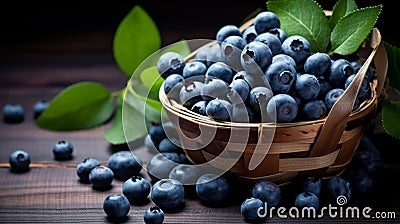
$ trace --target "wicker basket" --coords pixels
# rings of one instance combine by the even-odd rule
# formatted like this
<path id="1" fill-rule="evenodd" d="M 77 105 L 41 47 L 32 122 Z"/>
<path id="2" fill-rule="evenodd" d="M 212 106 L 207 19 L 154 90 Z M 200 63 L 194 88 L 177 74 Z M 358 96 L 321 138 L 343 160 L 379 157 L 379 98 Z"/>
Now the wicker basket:
<path id="1" fill-rule="evenodd" d="M 283 183 L 290 181 L 297 177 L 315 175 L 326 177 L 334 175 L 339 175 L 350 161 L 363 135 L 367 125 L 376 115 L 381 99 L 383 86 L 386 79 L 387 63 L 387 56 L 381 40 L 380 30 L 374 28 L 368 40 L 359 49 L 360 54 L 366 55 L 364 65 L 360 70 L 352 83 L 331 109 L 330 113 L 323 119 L 291 123 L 247 123 L 219 122 L 193 112 L 189 110 L 172 100 L 168 99 L 161 86 L 159 98 L 168 116 L 176 128 L 183 148 L 189 160 L 195 164 L 211 163 L 214 168 L 225 169 L 230 173 L 242 180 L 252 183 L 261 180 L 268 180 Z M 373 61 L 377 77 L 372 84 L 372 97 L 361 104 L 357 110 L 352 110 L 357 94 L 368 67 Z M 197 51 L 186 57 L 187 62 L 193 59 Z M 254 21 L 250 21 L 239 28 L 243 30 Z M 256 166 L 253 161 L 257 161 Z"/>

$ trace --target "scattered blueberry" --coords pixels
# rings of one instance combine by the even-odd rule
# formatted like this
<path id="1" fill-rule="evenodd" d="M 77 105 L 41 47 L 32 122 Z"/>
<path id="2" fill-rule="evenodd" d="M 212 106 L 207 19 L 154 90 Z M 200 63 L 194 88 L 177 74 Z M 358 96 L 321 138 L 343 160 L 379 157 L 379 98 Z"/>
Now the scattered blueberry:
<path id="1" fill-rule="evenodd" d="M 141 176 L 133 176 L 124 182 L 122 187 L 122 191 L 131 204 L 142 204 L 148 200 L 148 197 L 150 193 L 151 186 L 149 182 Z"/>
<path id="2" fill-rule="evenodd" d="M 197 180 L 196 185 L 196 192 L 199 198 L 203 201 L 210 203 L 221 203 L 228 197 L 230 190 L 229 184 L 225 177 L 223 176 L 217 176 L 219 175 L 208 173 L 210 174 L 204 174 L 200 176 Z"/>
<path id="3" fill-rule="evenodd" d="M 62 140 L 55 143 L 52 150 L 56 160 L 68 160 L 72 159 L 72 155 L 74 147 L 73 146 L 71 142 L 64 140 Z"/>
<path id="4" fill-rule="evenodd" d="M 34 119 L 37 119 L 48 106 L 49 106 L 50 102 L 45 100 L 41 100 L 39 101 L 38 101 L 33 105 Z"/>
<path id="5" fill-rule="evenodd" d="M 142 159 L 130 151 L 120 151 L 114 153 L 109 157 L 108 162 L 108 166 L 114 173 L 114 177 L 117 179 L 122 180 L 124 181 L 133 176 L 138 175 L 142 168 Z"/>
<path id="6" fill-rule="evenodd" d="M 156 147 L 157 149 L 159 144 L 165 137 L 166 139 L 166 134 L 163 127 L 162 123 L 158 123 L 155 122 L 151 123 L 148 131 L 148 135 L 150 135 L 150 137 Z"/>
<path id="7" fill-rule="evenodd" d="M 313 193 L 309 192 L 303 192 L 299 194 L 298 194 L 295 199 L 295 205 L 297 208 L 312 207 L 316 209 L 319 209 L 319 200 L 318 196 Z"/>
<path id="8" fill-rule="evenodd" d="M 144 139 L 144 145 L 148 150 L 150 153 L 154 154 L 158 153 L 158 145 L 155 144 L 151 138 L 150 134 L 147 134 L 145 138 Z"/>
<path id="9" fill-rule="evenodd" d="M 18 173 L 22 173 L 28 171 L 29 169 L 30 162 L 31 162 L 29 153 L 23 150 L 16 150 L 12 152 L 9 157 L 9 161 L 10 167 L 12 172 Z"/>
<path id="10" fill-rule="evenodd" d="M 168 158 L 166 157 L 172 157 L 174 154 L 176 158 L 179 155 L 175 153 L 167 153 L 161 154 L 163 153 L 158 153 L 154 155 L 153 155 L 148 162 L 147 167 L 147 172 L 151 178 L 153 182 L 155 182 L 161 179 L 169 178 L 168 177 L 170 172 L 174 167 L 178 165 L 179 164 L 175 162 Z"/>
<path id="11" fill-rule="evenodd" d="M 23 121 L 24 120 L 25 112 L 24 108 L 22 104 L 14 103 L 12 104 L 5 104 L 3 107 L 3 118 L 4 122 L 9 123 L 19 123 Z"/>
<path id="12" fill-rule="evenodd" d="M 89 179 L 89 175 L 92 169 L 101 165 L 99 161 L 97 159 L 93 158 L 87 158 L 85 159 L 77 165 L 77 167 L 76 172 L 81 182 L 88 183 L 90 183 Z"/>
<path id="13" fill-rule="evenodd" d="M 350 183 L 346 180 L 338 176 L 334 176 L 330 178 L 329 178 L 326 183 L 326 189 L 327 195 L 330 201 L 336 203 L 338 199 L 339 196 L 343 196 L 346 197 L 347 204 L 350 200 L 351 194 Z"/>
<path id="14" fill-rule="evenodd" d="M 245 199 L 242 203 L 240 207 L 240 211 L 246 222 L 255 223 L 261 222 L 262 221 L 262 217 L 260 217 L 260 213 L 262 215 L 266 212 L 264 206 L 264 202 L 257 198 L 252 197 Z"/>
<path id="15" fill-rule="evenodd" d="M 316 176 L 310 176 L 312 177 L 308 177 L 303 181 L 302 186 L 302 190 L 305 192 L 310 192 L 316 195 L 317 196 L 319 196 L 321 192 L 322 182 L 321 178 Z"/>
<path id="16" fill-rule="evenodd" d="M 110 188 L 111 188 L 111 184 L 113 180 L 114 176 L 114 174 L 112 170 L 109 167 L 101 165 L 92 169 L 89 175 L 89 180 L 92 184 L 94 189 L 99 190 L 106 190 Z"/>
<path id="17" fill-rule="evenodd" d="M 179 145 L 178 139 L 171 139 L 167 137 L 160 142 L 159 147 L 159 152 L 163 153 L 170 152 L 179 153 L 183 153 L 183 151 L 181 147 Z"/>
<path id="18" fill-rule="evenodd" d="M 259 181 L 253 186 L 252 191 L 252 197 L 260 199 L 262 201 L 267 203 L 267 207 L 269 208 L 271 207 L 275 207 L 280 203 L 282 195 L 281 190 L 281 188 L 276 183 L 269 181 Z"/>
<path id="19" fill-rule="evenodd" d="M 151 207 L 144 212 L 144 222 L 147 224 L 162 224 L 164 220 L 164 213 L 161 208 L 157 207 L 158 206 L 154 206 L 152 207 Z"/>
<path id="20" fill-rule="evenodd" d="M 103 209 L 104 211 L 111 220 L 121 220 L 125 218 L 129 212 L 130 210 L 130 204 L 127 198 L 122 194 L 110 194 L 108 195 L 107 195 L 103 202 Z"/>
<path id="21" fill-rule="evenodd" d="M 197 166 L 190 164 L 179 164 L 173 168 L 170 172 L 169 174 L 169 178 L 177 180 L 186 186 L 187 185 L 192 185 L 196 184 L 197 180 L 198 179 L 200 175 L 200 171 L 197 167 Z"/>
<path id="22" fill-rule="evenodd" d="M 183 206 L 185 193 L 183 185 L 179 181 L 172 179 L 162 179 L 158 181 L 152 186 L 150 196 L 151 194 L 151 199 L 156 205 L 162 209 L 167 210 L 176 210 Z"/>

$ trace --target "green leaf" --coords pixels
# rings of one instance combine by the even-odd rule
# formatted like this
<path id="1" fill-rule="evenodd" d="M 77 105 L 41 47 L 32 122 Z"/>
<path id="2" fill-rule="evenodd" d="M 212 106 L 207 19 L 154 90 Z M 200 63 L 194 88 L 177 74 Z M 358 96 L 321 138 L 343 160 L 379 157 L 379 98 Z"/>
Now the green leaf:
<path id="1" fill-rule="evenodd" d="M 89 129 L 104 123 L 112 116 L 114 109 L 114 104 L 112 96 L 108 89 L 99 83 L 91 82 L 81 82 L 72 85 L 64 89 L 56 96 L 52 99 L 48 107 L 35 122 L 41 128 L 52 130 L 70 130 Z"/>
<path id="2" fill-rule="evenodd" d="M 400 115 L 399 117 L 400 111 L 400 100 L 396 101 L 384 100 L 384 102 L 382 112 L 382 123 L 384 128 L 387 133 L 394 137 L 398 139 L 400 139 Z"/>
<path id="3" fill-rule="evenodd" d="M 332 30 L 340 19 L 358 8 L 354 0 L 338 0 L 334 6 L 332 10 L 332 15 L 329 20 L 329 23 Z"/>
<path id="4" fill-rule="evenodd" d="M 108 128 L 104 134 L 104 138 L 110 143 L 115 145 L 122 144 L 127 142 L 125 138 L 124 132 L 122 124 L 122 96 L 118 96 L 118 104 L 116 112 L 113 119 L 113 122 L 110 128 Z"/>
<path id="5" fill-rule="evenodd" d="M 374 26 L 382 8 L 382 4 L 377 6 L 364 8 L 356 10 L 352 12 L 341 18 L 333 29 L 331 35 L 330 39 L 332 47 L 331 52 L 333 52 L 342 55 L 346 55 L 354 53 L 359 47 L 368 35 Z"/>
<path id="6" fill-rule="evenodd" d="M 330 30 L 328 18 L 325 15 L 320 5 L 313 0 L 271 0 L 267 2 L 267 10 L 274 12 L 278 16 L 281 23 L 281 28 L 286 32 L 288 36 L 295 35 L 301 35 L 309 41 L 313 52 L 325 52 L 329 43 Z"/>
<path id="7" fill-rule="evenodd" d="M 120 23 L 115 33 L 113 41 L 113 53 L 117 64 L 124 73 L 130 77 L 143 60 L 161 47 L 161 39 L 160 34 L 156 25 L 150 16 L 139 6 L 135 6 Z"/>
<path id="8" fill-rule="evenodd" d="M 158 71 L 156 66 L 153 66 L 146 69 L 141 73 L 140 77 L 141 81 L 143 84 L 145 86 L 154 94 L 158 97 L 159 90 L 164 81 L 164 80 L 160 75 Z"/>
<path id="9" fill-rule="evenodd" d="M 387 74 L 389 82 L 389 86 L 394 89 L 399 93 L 400 93 L 400 48 L 394 46 L 384 41 L 384 46 L 386 50 L 388 58 L 388 70 Z"/>

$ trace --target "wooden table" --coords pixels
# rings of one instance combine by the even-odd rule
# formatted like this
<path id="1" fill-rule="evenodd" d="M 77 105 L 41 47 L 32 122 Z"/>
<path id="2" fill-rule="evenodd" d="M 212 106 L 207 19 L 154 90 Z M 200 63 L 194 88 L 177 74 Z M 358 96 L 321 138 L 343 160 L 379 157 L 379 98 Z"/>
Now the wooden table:
<path id="1" fill-rule="evenodd" d="M 20 103 L 26 108 L 26 116 L 24 122 L 17 124 L 7 124 L 0 121 L 0 222 L 5 223 L 25 222 L 30 223 L 38 222 L 51 223 L 105 223 L 109 222 L 102 208 L 102 203 L 107 194 L 122 193 L 122 182 L 114 179 L 112 189 L 103 192 L 92 189 L 91 185 L 80 183 L 76 171 L 77 164 L 87 157 L 96 157 L 104 166 L 112 152 L 122 149 L 111 145 L 103 137 L 103 133 L 111 124 L 106 124 L 93 129 L 69 132 L 56 132 L 40 129 L 34 123 L 32 107 L 37 100 L 49 100 L 65 87 L 76 82 L 88 80 L 102 83 L 113 92 L 125 86 L 127 78 L 114 63 L 111 52 L 98 46 L 110 42 L 112 37 L 109 33 L 97 33 L 93 35 L 87 35 L 83 43 L 74 38 L 53 40 L 51 45 L 44 41 L 30 45 L 8 45 L 0 56 L 0 106 L 9 103 Z M 387 221 L 400 223 L 400 185 L 397 183 L 400 177 L 399 160 L 399 142 L 382 133 L 374 139 L 383 151 L 385 160 L 384 170 L 375 180 L 373 187 L 368 194 L 353 199 L 356 205 L 373 207 L 373 211 L 395 212 L 396 218 L 381 220 L 379 222 Z M 165 223 L 240 223 L 244 221 L 238 208 L 248 192 L 239 189 L 234 200 L 228 205 L 217 207 L 206 206 L 197 199 L 185 199 L 186 207 L 180 212 L 166 214 Z M 9 154 L 16 149 L 24 149 L 31 154 L 31 168 L 28 173 L 17 174 L 10 172 L 8 161 Z M 54 160 L 52 152 L 52 145 L 59 140 L 67 140 L 74 144 L 74 156 L 72 160 L 62 162 Z M 132 205 L 126 223 L 143 223 L 143 212 L 153 203 L 140 206 Z M 326 216 L 314 222 L 373 222 L 378 220 L 364 218 L 358 219 L 333 219 Z M 147 162 L 151 155 L 139 140 L 135 152 Z M 310 223 L 312 219 L 283 219 L 275 216 L 266 222 L 297 222 Z M 291 206 L 294 187 L 285 187 L 286 206 Z"/>

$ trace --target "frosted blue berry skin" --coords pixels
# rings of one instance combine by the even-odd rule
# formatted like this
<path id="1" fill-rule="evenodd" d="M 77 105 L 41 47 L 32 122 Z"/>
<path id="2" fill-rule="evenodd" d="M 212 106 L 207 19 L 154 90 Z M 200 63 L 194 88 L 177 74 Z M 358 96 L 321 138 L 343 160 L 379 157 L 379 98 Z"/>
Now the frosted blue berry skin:
<path id="1" fill-rule="evenodd" d="M 205 77 L 206 81 L 209 77 L 214 77 L 222 80 L 227 83 L 229 83 L 232 81 L 233 77 L 233 72 L 232 70 L 226 63 L 219 61 L 220 62 L 216 62 L 209 66 L 205 75 Z"/>
<path id="2" fill-rule="evenodd" d="M 31 162 L 29 153 L 23 150 L 15 150 L 10 154 L 9 159 L 10 169 L 12 172 L 19 173 L 27 172 L 29 170 L 29 166 Z"/>
<path id="3" fill-rule="evenodd" d="M 296 82 L 297 77 L 295 68 L 291 65 L 283 61 L 278 61 L 276 62 L 271 64 L 268 68 L 265 73 L 265 75 L 269 82 L 272 89 L 275 94 L 282 93 L 289 93 L 292 89 L 294 85 Z"/>
<path id="4" fill-rule="evenodd" d="M 164 92 L 167 94 L 169 94 L 171 90 L 173 90 L 174 87 L 180 83 L 183 83 L 184 79 L 180 74 L 172 74 L 166 78 L 164 82 Z"/>
<path id="5" fill-rule="evenodd" d="M 313 100 L 308 101 L 302 105 L 301 110 L 301 115 L 304 120 L 314 120 L 322 118 L 327 115 L 327 109 L 325 104 L 324 101 L 317 99 Z"/>
<path id="6" fill-rule="evenodd" d="M 327 109 L 329 112 L 334 104 L 344 92 L 344 89 L 338 88 L 334 88 L 329 91 L 328 92 L 325 96 L 324 101 Z"/>
<path id="7" fill-rule="evenodd" d="M 258 41 L 268 45 L 271 51 L 272 55 L 276 55 L 280 53 L 281 53 L 281 43 L 280 39 L 275 35 L 267 32 L 266 33 L 262 33 L 257 36 L 254 40 L 254 41 Z"/>
<path id="8" fill-rule="evenodd" d="M 248 27 L 242 32 L 242 38 L 247 42 L 245 43 L 249 43 L 253 41 L 254 41 L 254 40 L 257 36 L 257 31 L 256 33 L 254 25 L 252 25 Z"/>
<path id="9" fill-rule="evenodd" d="M 277 36 L 281 42 L 281 43 L 287 38 L 287 34 L 286 33 L 283 29 L 279 28 L 272 28 L 274 29 L 270 29 L 268 32 Z"/>
<path id="10" fill-rule="evenodd" d="M 252 198 L 248 198 L 243 201 L 240 207 L 240 210 L 241 214 L 245 220 L 246 222 L 253 223 L 257 223 L 262 221 L 262 219 L 258 214 L 259 209 L 262 208 L 261 212 L 259 213 L 261 214 L 265 213 L 264 202 L 257 198 L 251 197 Z"/>
<path id="11" fill-rule="evenodd" d="M 304 72 L 310 74 L 314 75 L 317 77 L 322 76 L 327 72 L 331 65 L 331 59 L 329 55 L 325 53 L 319 52 L 318 52 L 309 56 L 304 63 Z"/>
<path id="12" fill-rule="evenodd" d="M 44 100 L 40 100 L 36 102 L 33 106 L 34 119 L 37 119 L 49 105 L 51 103 L 48 101 Z"/>
<path id="13" fill-rule="evenodd" d="M 226 25 L 222 27 L 217 31 L 216 38 L 217 41 L 220 42 L 224 41 L 227 37 L 232 36 L 242 36 L 242 33 L 238 27 L 234 25 Z"/>
<path id="14" fill-rule="evenodd" d="M 257 34 L 259 34 L 267 32 L 272 29 L 276 28 L 280 28 L 280 21 L 278 17 L 275 13 L 269 11 L 265 11 L 257 14 L 254 21 L 255 31 L 256 29 Z"/>
<path id="15" fill-rule="evenodd" d="M 241 64 L 244 70 L 249 73 L 254 74 L 264 73 L 267 68 L 272 62 L 272 58 L 273 56 L 269 46 L 261 42 L 255 41 L 253 41 L 246 45 L 242 51 L 241 56 Z"/>
<path id="16" fill-rule="evenodd" d="M 318 80 L 314 75 L 308 74 L 303 74 L 299 76 L 298 75 L 295 85 L 296 94 L 305 100 L 310 100 L 315 99 L 318 97 L 320 90 L 320 86 Z"/>
<path id="17" fill-rule="evenodd" d="M 191 80 L 202 81 L 204 81 L 204 77 L 207 70 L 207 66 L 203 63 L 201 61 L 195 60 L 194 61 L 188 62 L 184 68 L 182 74 L 183 78 L 186 79 L 191 78 Z"/>
<path id="18" fill-rule="evenodd" d="M 162 209 L 156 206 L 152 206 L 154 207 L 151 207 L 144 212 L 144 222 L 147 224 L 162 224 L 164 220 L 165 215 Z"/>
<path id="19" fill-rule="evenodd" d="M 196 103 L 192 106 L 191 111 L 195 112 L 201 115 L 206 115 L 206 111 L 207 101 L 203 100 L 201 101 L 200 101 Z"/>
<path id="20" fill-rule="evenodd" d="M 90 157 L 85 159 L 77 165 L 77 167 L 76 172 L 81 182 L 88 183 L 90 183 L 89 179 L 89 175 L 92 169 L 101 165 L 99 161 L 97 159 L 93 158 Z"/>
<path id="21" fill-rule="evenodd" d="M 173 74 L 178 74 L 182 75 L 182 72 L 185 66 L 185 62 L 183 57 L 178 53 L 174 52 L 167 52 L 163 54 L 162 54 L 158 60 L 157 63 L 157 69 L 160 75 L 165 79 L 170 75 Z"/>
<path id="22" fill-rule="evenodd" d="M 190 108 L 196 103 L 199 101 L 203 100 L 201 93 L 201 90 L 204 84 L 204 83 L 197 81 L 186 81 L 184 85 L 182 87 L 179 94 L 180 103 L 184 106 L 188 108 Z"/>
<path id="23" fill-rule="evenodd" d="M 133 176 L 138 175 L 142 168 L 142 162 L 141 158 L 134 154 L 130 151 L 121 151 L 113 153 L 109 158 L 108 161 L 108 167 L 113 170 L 115 178 L 124 181 Z"/>
<path id="24" fill-rule="evenodd" d="M 7 123 L 13 124 L 14 123 L 19 123 L 23 121 L 25 116 L 25 110 L 22 104 L 16 103 L 8 103 L 3 106 L 3 121 Z"/>
<path id="25" fill-rule="evenodd" d="M 283 94 L 278 94 L 274 95 L 268 103 L 267 106 L 267 112 L 268 116 L 272 118 L 276 115 L 276 121 L 279 122 L 293 122 L 296 117 L 298 113 L 298 105 L 295 99 L 290 95 L 282 93 Z"/>
<path id="26" fill-rule="evenodd" d="M 252 197 L 260 199 L 262 202 L 266 202 L 268 206 L 268 208 L 272 207 L 276 207 L 280 202 L 282 197 L 281 188 L 276 183 L 269 181 L 261 181 L 256 183 L 253 187 L 252 192 Z"/>
<path id="27" fill-rule="evenodd" d="M 207 104 L 206 109 L 206 113 L 210 118 L 221 121 L 230 121 L 231 111 L 232 113 L 232 107 L 231 103 L 226 100 L 217 98 L 212 100 Z"/>
<path id="28" fill-rule="evenodd" d="M 292 57 L 288 55 L 281 53 L 280 54 L 274 55 L 272 59 L 272 63 L 274 63 L 278 61 L 283 61 L 287 63 L 288 63 L 294 67 L 296 67 L 296 63 Z"/>
<path id="29" fill-rule="evenodd" d="M 98 166 L 92 169 L 89 175 L 89 180 L 91 183 L 94 189 L 99 190 L 105 190 L 111 188 L 111 184 L 114 178 L 114 174 L 112 170 L 109 167 L 101 165 L 102 166 Z"/>
<path id="30" fill-rule="evenodd" d="M 201 94 L 203 99 L 207 101 L 209 101 L 216 98 L 225 99 L 227 94 L 228 88 L 227 83 L 223 80 L 215 77 L 209 76 L 211 77 L 207 77 L 205 82 L 203 86 L 202 85 Z"/>
<path id="31" fill-rule="evenodd" d="M 162 179 L 158 181 L 152 186 L 152 187 L 150 195 L 151 195 L 151 200 L 159 207 L 164 210 L 175 210 L 179 208 L 183 205 L 184 201 L 185 191 L 183 185 L 179 181 L 172 179 Z"/>
<path id="32" fill-rule="evenodd" d="M 131 204 L 142 204 L 146 202 L 147 202 L 151 187 L 150 183 L 147 180 L 140 176 L 133 176 L 124 182 L 122 187 L 122 191 L 125 196 L 126 196 L 130 203 Z"/>
<path id="33" fill-rule="evenodd" d="M 311 46 L 308 40 L 302 36 L 297 35 L 293 35 L 286 38 L 282 43 L 282 44 L 281 48 L 283 53 L 288 55 L 292 57 L 296 63 L 296 69 L 299 68 L 303 67 L 303 65 L 306 60 L 311 54 Z"/>
<path id="34" fill-rule="evenodd" d="M 52 150 L 53 152 L 53 154 L 56 160 L 68 160 L 72 159 L 72 155 L 74 147 L 73 146 L 71 142 L 64 140 L 62 140 L 55 143 Z"/>
<path id="35" fill-rule="evenodd" d="M 214 174 L 202 174 L 198 179 L 196 183 L 196 192 L 199 198 L 204 201 L 210 203 L 221 203 L 228 197 L 230 190 L 229 184 L 225 177 L 222 176 L 218 176 Z"/>
<path id="36" fill-rule="evenodd" d="M 318 196 L 310 192 L 302 192 L 297 195 L 295 199 L 295 203 L 294 203 L 297 208 L 312 207 L 316 209 L 318 209 L 320 204 Z"/>
<path id="37" fill-rule="evenodd" d="M 124 219 L 128 214 L 130 210 L 130 204 L 127 198 L 122 194 L 111 194 L 107 195 L 103 202 L 103 209 L 106 214 L 107 214 L 108 218 L 115 221 Z"/>
<path id="38" fill-rule="evenodd" d="M 334 88 L 340 88 L 344 89 L 347 78 L 353 74 L 354 70 L 351 64 L 348 60 L 344 59 L 336 59 L 338 60 L 333 60 L 329 69 L 328 79 L 331 83 Z"/>

